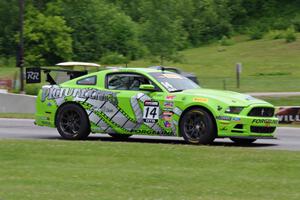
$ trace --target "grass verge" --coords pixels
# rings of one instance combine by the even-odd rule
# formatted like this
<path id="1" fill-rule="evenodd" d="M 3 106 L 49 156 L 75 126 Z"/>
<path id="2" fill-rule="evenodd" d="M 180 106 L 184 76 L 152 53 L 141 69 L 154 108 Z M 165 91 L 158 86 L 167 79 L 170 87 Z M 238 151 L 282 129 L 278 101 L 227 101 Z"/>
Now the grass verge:
<path id="1" fill-rule="evenodd" d="M 88 141 L 71 142 L 67 141 L 51 141 L 45 140 L 41 141 L 17 140 L 0 140 L 0 199 L 54 199 L 58 200 L 73 199 L 156 199 L 222 199 L 226 200 L 245 199 L 269 199 L 280 200 L 285 199 L 300 199 L 300 152 L 257 150 L 245 148 L 233 148 L 181 145 L 110 142 Z"/>
<path id="2" fill-rule="evenodd" d="M 249 92 L 253 91 L 257 92 L 286 91 L 300 91 L 300 86 L 297 82 L 300 77 L 300 68 L 299 64 L 300 60 L 299 54 L 300 40 L 292 43 L 286 43 L 283 39 L 273 40 L 265 38 L 265 39 L 249 41 L 245 40 L 237 41 L 233 46 L 222 46 L 215 44 L 185 50 L 179 53 L 184 57 L 181 63 L 164 62 L 164 66 L 176 66 L 186 71 L 195 73 L 199 79 L 201 86 L 206 88 L 223 89 L 225 84 L 226 89 L 229 90 L 244 92 Z M 149 60 L 138 60 L 130 63 L 129 66 L 143 67 L 160 64 L 161 63 Z M 241 85 L 239 89 L 236 86 L 236 75 L 235 68 L 236 63 L 243 63 L 241 78 Z M 300 34 L 297 34 L 299 39 Z"/>

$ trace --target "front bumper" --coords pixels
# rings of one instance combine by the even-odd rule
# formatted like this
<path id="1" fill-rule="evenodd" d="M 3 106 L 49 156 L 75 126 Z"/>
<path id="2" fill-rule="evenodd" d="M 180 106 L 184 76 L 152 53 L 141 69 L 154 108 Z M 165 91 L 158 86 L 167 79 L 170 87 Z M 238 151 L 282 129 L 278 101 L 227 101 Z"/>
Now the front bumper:
<path id="1" fill-rule="evenodd" d="M 218 137 L 226 137 L 253 138 L 274 138 L 274 133 L 278 124 L 278 119 L 275 117 L 257 117 L 245 116 L 231 115 L 227 115 L 225 116 L 217 117 L 216 122 L 217 122 L 218 130 Z"/>

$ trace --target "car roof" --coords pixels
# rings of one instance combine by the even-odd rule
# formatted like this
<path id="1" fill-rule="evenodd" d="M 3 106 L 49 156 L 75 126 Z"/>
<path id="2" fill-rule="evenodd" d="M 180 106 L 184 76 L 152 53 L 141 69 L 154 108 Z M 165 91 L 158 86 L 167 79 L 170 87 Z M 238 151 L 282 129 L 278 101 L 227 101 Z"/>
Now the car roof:
<path id="1" fill-rule="evenodd" d="M 144 73 L 159 72 L 163 72 L 160 70 L 149 68 L 133 68 L 119 67 L 115 67 L 117 68 L 112 68 L 104 70 L 102 71 L 109 72 L 140 72 Z"/>

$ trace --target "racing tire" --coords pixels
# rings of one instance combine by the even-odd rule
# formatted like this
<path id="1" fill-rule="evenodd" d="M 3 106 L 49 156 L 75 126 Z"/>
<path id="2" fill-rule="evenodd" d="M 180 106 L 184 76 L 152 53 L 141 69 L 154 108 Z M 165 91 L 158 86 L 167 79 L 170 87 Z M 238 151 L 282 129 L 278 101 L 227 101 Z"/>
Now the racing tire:
<path id="1" fill-rule="evenodd" d="M 247 145 L 251 144 L 256 141 L 256 139 L 252 139 L 240 138 L 230 138 L 230 140 L 231 140 L 235 143 L 241 145 Z"/>
<path id="2" fill-rule="evenodd" d="M 87 138 L 90 133 L 90 125 L 89 120 L 86 113 L 84 109 L 78 105 L 74 104 L 66 104 L 61 107 L 58 111 L 57 115 L 56 122 L 57 129 L 59 133 L 64 139 L 73 140 L 82 140 Z"/>
<path id="3" fill-rule="evenodd" d="M 212 117 L 206 110 L 199 108 L 193 108 L 185 113 L 180 121 L 180 132 L 183 137 L 185 141 L 191 144 L 204 144 L 204 145 L 213 143 L 213 142 L 217 135 L 215 124 Z"/>
<path id="4" fill-rule="evenodd" d="M 127 139 L 131 136 L 133 135 L 129 134 L 122 134 L 112 133 L 107 134 L 116 139 L 122 140 Z"/>

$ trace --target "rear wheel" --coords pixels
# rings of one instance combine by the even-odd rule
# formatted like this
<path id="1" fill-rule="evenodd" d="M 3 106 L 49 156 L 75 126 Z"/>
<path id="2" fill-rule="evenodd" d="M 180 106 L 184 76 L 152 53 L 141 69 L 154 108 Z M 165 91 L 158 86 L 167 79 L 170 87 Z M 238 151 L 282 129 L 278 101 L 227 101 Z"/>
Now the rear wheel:
<path id="1" fill-rule="evenodd" d="M 122 140 L 125 139 L 129 138 L 129 137 L 133 135 L 128 134 L 124 134 L 110 133 L 109 135 L 114 138 Z"/>
<path id="2" fill-rule="evenodd" d="M 195 108 L 186 112 L 180 122 L 180 130 L 181 134 L 185 140 L 189 143 L 194 144 L 209 144 L 213 142 L 216 137 L 217 134 L 215 125 L 211 116 L 208 112 L 203 109 L 199 108 Z"/>
<path id="3" fill-rule="evenodd" d="M 74 104 L 66 104 L 58 110 L 56 122 L 57 129 L 59 133 L 62 137 L 66 139 L 75 140 L 86 139 L 90 133 L 90 126 L 88 118 L 84 109 L 78 105 Z"/>
<path id="4" fill-rule="evenodd" d="M 242 145 L 247 145 L 251 144 L 257 140 L 255 139 L 251 139 L 237 138 L 230 138 L 230 141 L 231 139 L 234 143 Z"/>

